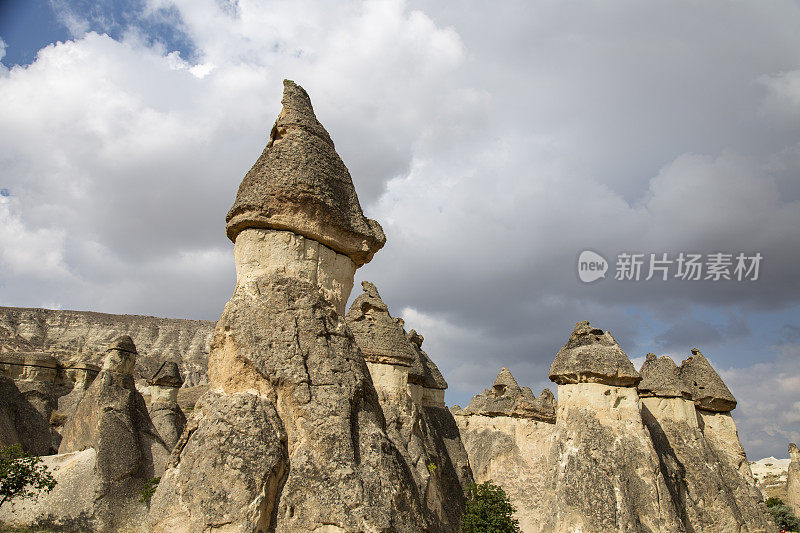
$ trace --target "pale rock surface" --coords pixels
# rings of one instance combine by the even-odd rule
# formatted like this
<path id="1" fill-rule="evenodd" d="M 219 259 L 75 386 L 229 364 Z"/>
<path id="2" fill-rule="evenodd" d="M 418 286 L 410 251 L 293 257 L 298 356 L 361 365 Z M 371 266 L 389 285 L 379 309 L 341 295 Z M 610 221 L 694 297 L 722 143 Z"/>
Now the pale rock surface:
<path id="1" fill-rule="evenodd" d="M 659 459 L 641 415 L 639 397 L 635 387 L 640 378 L 627 356 L 609 333 L 591 327 L 588 322 L 579 322 L 566 344 L 558 353 L 550 371 L 550 378 L 558 383 L 558 402 L 553 444 L 548 461 L 553 477 L 554 506 L 542 518 L 543 531 L 573 532 L 632 531 L 685 531 L 659 467 Z"/>
<path id="2" fill-rule="evenodd" d="M 790 462 L 787 473 L 787 491 L 786 504 L 792 509 L 796 516 L 800 516 L 800 450 L 795 443 L 790 443 L 788 449 L 790 456 Z"/>
<path id="3" fill-rule="evenodd" d="M 400 452 L 386 434 L 385 420 L 367 366 L 337 306 L 348 299 L 351 283 L 327 284 L 324 280 L 338 276 L 328 267 L 312 282 L 301 268 L 284 270 L 265 268 L 271 256 L 291 257 L 292 239 L 269 238 L 270 232 L 287 230 L 318 241 L 358 265 L 365 263 L 385 240 L 378 224 L 363 217 L 349 176 L 322 126 L 317 122 L 305 91 L 286 81 L 282 110 L 263 155 L 244 179 L 228 218 L 227 235 L 235 241 L 234 258 L 249 264 L 237 264 L 237 286 L 215 329 L 209 364 L 210 390 L 197 402 L 150 505 L 149 526 L 154 532 L 199 531 L 241 532 L 417 532 L 430 530 L 416 485 Z M 336 256 L 328 265 L 347 264 Z M 331 294 L 330 287 L 340 287 L 340 294 Z M 278 250 L 264 249 L 267 241 Z"/>
<path id="4" fill-rule="evenodd" d="M 97 454 L 96 467 L 99 486 L 93 506 L 92 516 L 100 530 L 113 531 L 133 523 L 141 523 L 146 513 L 145 505 L 138 501 L 139 493 L 146 481 L 161 474 L 169 456 L 169 450 L 157 432 L 151 421 L 141 394 L 136 390 L 131 372 L 135 364 L 136 350 L 130 337 L 122 336 L 111 343 L 105 357 L 103 369 L 87 390 L 69 421 L 63 427 L 63 437 L 59 449 L 60 455 L 94 448 Z"/>
<path id="5" fill-rule="evenodd" d="M 524 399 L 523 390 L 531 391 L 526 387 L 521 389 L 507 368 L 503 368 L 491 388 L 475 396 L 467 409 L 452 408 L 477 484 L 490 480 L 504 488 L 516 510 L 515 516 L 519 521 L 523 532 L 544 532 L 542 521 L 554 504 L 552 466 L 549 462 L 555 429 L 554 401 L 551 394 L 540 394 L 541 403 L 549 405 L 549 412 L 542 417 L 542 409 L 520 409 L 519 405 Z"/>
<path id="6" fill-rule="evenodd" d="M 151 420 L 159 435 L 170 450 L 174 448 L 186 426 L 186 417 L 178 402 L 178 393 L 183 383 L 183 379 L 175 362 L 167 361 L 148 382 L 150 386 L 150 402 L 148 408 Z"/>
<path id="7" fill-rule="evenodd" d="M 52 436 L 48 419 L 27 400 L 18 389 L 15 381 L 4 377 L 0 377 L 0 446 L 8 446 L 19 443 L 26 452 L 36 455 L 45 455 L 51 453 L 52 447 Z"/>
<path id="8" fill-rule="evenodd" d="M 408 465 L 431 517 L 435 531 L 458 532 L 465 503 L 464 493 L 472 478 L 469 462 L 453 416 L 444 406 L 444 391 L 447 385 L 434 363 L 421 348 L 423 338 L 413 330 L 408 334 L 404 331 L 402 319 L 392 317 L 374 284 L 365 281 L 361 283 L 364 292 L 355 299 L 346 317 L 347 323 L 359 347 L 364 355 L 386 419 L 387 431 Z"/>
<path id="9" fill-rule="evenodd" d="M 43 462 L 56 481 L 56 485 L 51 492 L 40 495 L 36 501 L 23 500 L 13 506 L 8 502 L 0 508 L 0 522 L 19 527 L 41 527 L 45 531 L 101 531 L 103 526 L 94 515 L 94 506 L 101 488 L 101 480 L 98 475 L 97 462 L 97 453 L 93 447 L 82 451 L 41 457 Z M 136 524 L 132 523 L 127 529 L 131 531 L 136 530 Z"/>
<path id="10" fill-rule="evenodd" d="M 31 351 L 42 351 L 53 355 L 66 367 L 76 360 L 88 363 L 101 363 L 107 346 L 114 339 L 122 335 L 129 335 L 137 346 L 138 356 L 134 376 L 139 382 L 152 375 L 164 360 L 166 354 L 178 353 L 181 360 L 181 370 L 189 387 L 207 382 L 207 363 L 214 322 L 129 315 L 118 315 L 94 312 L 5 307 L 0 307 L 0 353 Z"/>
<path id="11" fill-rule="evenodd" d="M 774 526 L 768 519 L 759 494 L 757 499 L 738 471 L 732 469 L 727 461 L 721 461 L 715 448 L 707 441 L 699 424 L 699 418 L 687 386 L 682 386 L 678 366 L 668 357 L 657 358 L 650 353 L 640 371 L 642 378 L 640 385 L 642 417 L 649 430 L 660 461 L 661 470 L 686 531 L 708 532 L 721 531 L 770 531 Z"/>
<path id="12" fill-rule="evenodd" d="M 788 469 L 790 462 L 790 458 L 783 458 L 779 459 L 771 456 L 750 462 L 750 468 L 759 489 L 760 489 L 765 500 L 771 497 L 776 497 L 785 502 L 787 501 L 787 487 Z"/>

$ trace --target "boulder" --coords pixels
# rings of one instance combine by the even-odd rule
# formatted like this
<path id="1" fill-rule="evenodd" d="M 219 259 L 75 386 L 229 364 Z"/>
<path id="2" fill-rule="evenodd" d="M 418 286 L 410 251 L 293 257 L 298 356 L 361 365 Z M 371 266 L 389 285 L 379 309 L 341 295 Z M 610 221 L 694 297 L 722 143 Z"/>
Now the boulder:
<path id="1" fill-rule="evenodd" d="M 560 385 L 575 383 L 598 383 L 615 386 L 626 387 L 635 386 L 640 381 L 640 377 L 627 355 L 623 352 L 610 332 L 591 327 L 588 321 L 577 323 L 568 341 L 558 352 L 550 368 L 549 376 L 551 380 Z"/>
<path id="2" fill-rule="evenodd" d="M 73 415 L 64 426 L 59 455 L 93 448 L 97 455 L 96 464 L 99 487 L 93 507 L 93 517 L 103 530 L 113 531 L 125 525 L 142 521 L 147 509 L 139 500 L 139 493 L 147 480 L 161 475 L 170 452 L 152 424 L 143 398 L 135 387 L 132 374 L 135 364 L 136 350 L 130 337 L 124 336 L 113 341 L 106 352 L 103 368 L 78 404 Z"/>
<path id="3" fill-rule="evenodd" d="M 235 290 L 215 329 L 209 361 L 209 391 L 197 402 L 152 501 L 148 524 L 153 532 L 200 531 L 220 528 L 227 532 L 286 531 L 346 532 L 369 531 L 425 531 L 430 526 L 416 485 L 396 445 L 387 436 L 385 419 L 364 359 L 341 313 L 352 286 L 355 267 L 369 260 L 385 241 L 379 225 L 363 217 L 351 179 L 326 133 L 314 116 L 307 93 L 290 81 L 284 83 L 283 107 L 264 153 L 244 179 L 228 217 L 227 234 L 234 242 L 237 281 Z"/>
<path id="4" fill-rule="evenodd" d="M 316 241 L 338 253 L 346 255 L 358 266 L 367 263 L 386 241 L 381 225 L 364 216 L 348 170 L 337 153 L 329 134 L 316 118 L 308 95 L 303 88 L 285 79 L 281 111 L 270 133 L 269 142 L 261 155 L 242 181 L 235 201 L 226 218 L 226 233 L 233 242 L 244 228 L 262 228 L 289 231 Z"/>
<path id="5" fill-rule="evenodd" d="M 683 361 L 680 368 L 680 373 L 691 392 L 697 407 L 706 411 L 719 412 L 731 412 L 736 406 L 736 400 L 719 375 L 713 368 L 709 362 L 698 349 L 691 349 L 692 355 Z"/>

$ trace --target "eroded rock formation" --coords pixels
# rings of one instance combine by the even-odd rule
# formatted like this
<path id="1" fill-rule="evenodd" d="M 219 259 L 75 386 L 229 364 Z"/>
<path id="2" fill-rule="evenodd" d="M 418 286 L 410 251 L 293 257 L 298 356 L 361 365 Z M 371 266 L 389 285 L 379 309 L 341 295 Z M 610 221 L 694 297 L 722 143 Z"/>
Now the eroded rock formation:
<path id="1" fill-rule="evenodd" d="M 170 452 L 158 434 L 149 417 L 144 400 L 135 387 L 132 373 L 135 365 L 136 347 L 129 336 L 120 336 L 107 349 L 102 370 L 87 390 L 64 427 L 58 454 L 67 454 L 93 449 L 98 488 L 93 500 L 92 515 L 101 530 L 114 531 L 142 521 L 146 512 L 144 505 L 138 501 L 139 493 L 146 481 L 162 473 Z"/>
<path id="2" fill-rule="evenodd" d="M 178 365 L 173 361 L 168 361 L 163 363 L 154 376 L 149 381 L 151 398 L 148 411 L 154 426 L 169 449 L 172 450 L 183 432 L 186 424 L 186 417 L 178 402 L 178 393 L 184 381 L 179 371 Z"/>
<path id="3" fill-rule="evenodd" d="M 517 508 L 515 516 L 519 521 L 523 531 L 542 531 L 542 518 L 549 513 L 548 508 L 553 505 L 551 466 L 548 462 L 555 429 L 555 402 L 552 394 L 547 388 L 536 399 L 528 387 L 521 388 L 508 369 L 503 368 L 491 388 L 474 397 L 467 408 L 462 410 L 455 406 L 452 410 L 458 425 L 470 462 L 476 482 L 481 483 L 490 480 L 501 485 Z"/>
<path id="4" fill-rule="evenodd" d="M 101 363 L 106 346 L 119 335 L 128 335 L 134 340 L 139 352 L 134 377 L 141 384 L 158 369 L 168 353 L 177 352 L 181 358 L 181 370 L 189 386 L 205 383 L 207 379 L 207 362 L 214 322 L 130 315 L 118 315 L 94 312 L 5 307 L 0 307 L 0 353 L 30 352 L 37 351 L 53 355 L 67 368 L 74 360 L 89 363 Z"/>
<path id="5" fill-rule="evenodd" d="M 790 462 L 787 477 L 787 505 L 792 509 L 796 516 L 800 516 L 800 450 L 795 443 L 790 443 L 788 449 L 790 456 Z"/>
<path id="6" fill-rule="evenodd" d="M 435 531 L 458 532 L 464 507 L 464 492 L 472 478 L 467 456 L 452 414 L 445 407 L 444 394 L 447 384 L 436 366 L 422 349 L 423 337 L 413 330 L 406 334 L 402 318 L 392 318 L 375 285 L 365 281 L 362 285 L 364 292 L 355 299 L 346 317 L 347 323 L 364 355 L 386 419 L 388 435 L 400 451 L 410 468 L 431 518 Z"/>
<path id="7" fill-rule="evenodd" d="M 594 328 L 587 322 L 579 322 L 565 345 L 559 350 L 550 369 L 550 379 L 558 384 L 558 405 L 553 443 L 548 461 L 554 475 L 553 486 L 555 502 L 550 512 L 544 515 L 542 521 L 544 531 L 579 531 L 590 532 L 613 531 L 682 531 L 683 527 L 659 468 L 659 460 L 641 416 L 636 386 L 641 379 L 630 361 L 609 332 Z"/>
<path id="8" fill-rule="evenodd" d="M 752 486 L 738 470 L 732 469 L 728 461 L 721 457 L 704 435 L 693 397 L 693 391 L 702 391 L 698 405 L 715 405 L 727 407 L 735 404 L 733 397 L 706 361 L 701 372 L 693 373 L 689 382 L 669 356 L 658 358 L 653 354 L 649 354 L 640 371 L 642 379 L 639 385 L 643 416 L 660 459 L 662 473 L 687 531 L 769 531 L 772 525 L 767 519 L 760 495 L 752 491 Z M 708 391 L 704 377 L 725 397 L 720 399 Z M 696 360 L 683 368 L 697 368 Z"/>
<path id="9" fill-rule="evenodd" d="M 416 484 L 399 450 L 387 436 L 383 413 L 366 364 L 342 316 L 356 267 L 368 261 L 386 240 L 377 222 L 364 218 L 348 171 L 336 153 L 332 141 L 315 116 L 307 93 L 291 81 L 284 81 L 283 105 L 264 151 L 245 178 L 227 220 L 227 234 L 235 243 L 237 286 L 216 327 L 209 362 L 210 391 L 199 400 L 174 451 L 171 467 L 166 471 L 153 498 L 149 521 L 154 531 L 201 531 L 224 527 L 225 531 L 314 531 L 321 532 L 394 531 L 424 531 L 429 528 Z"/>

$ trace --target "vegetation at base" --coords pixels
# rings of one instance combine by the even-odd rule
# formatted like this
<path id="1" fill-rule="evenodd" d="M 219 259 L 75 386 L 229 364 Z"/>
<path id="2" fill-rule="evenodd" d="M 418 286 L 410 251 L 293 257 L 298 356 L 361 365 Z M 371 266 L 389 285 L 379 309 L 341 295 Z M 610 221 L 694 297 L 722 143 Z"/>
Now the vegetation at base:
<path id="1" fill-rule="evenodd" d="M 461 524 L 461 533 L 520 533 L 519 521 L 512 516 L 515 510 L 504 490 L 490 481 L 487 481 L 479 485 L 471 483 L 468 489 L 468 498 Z"/>
<path id="2" fill-rule="evenodd" d="M 784 504 L 782 500 L 776 497 L 770 497 L 766 502 L 769 511 L 778 526 L 788 531 L 800 531 L 800 519 L 797 518 L 789 507 Z"/>
<path id="3" fill-rule="evenodd" d="M 149 506 L 151 499 L 155 492 L 160 481 L 160 477 L 152 478 L 146 482 L 144 488 L 140 492 L 140 502 L 145 503 Z"/>
<path id="4" fill-rule="evenodd" d="M 21 445 L 17 444 L 0 449 L 0 505 L 11 501 L 13 513 L 13 505 L 21 499 L 31 499 L 35 501 L 42 492 L 49 492 L 56 486 L 56 481 L 40 457 L 31 455 L 23 451 Z"/>

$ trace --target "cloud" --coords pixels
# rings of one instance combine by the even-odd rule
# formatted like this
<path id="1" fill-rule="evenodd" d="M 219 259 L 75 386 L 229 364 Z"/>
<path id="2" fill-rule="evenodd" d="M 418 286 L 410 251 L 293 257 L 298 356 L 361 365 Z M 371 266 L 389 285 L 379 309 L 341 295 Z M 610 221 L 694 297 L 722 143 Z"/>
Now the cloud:
<path id="1" fill-rule="evenodd" d="M 75 38 L 43 48 L 31 65 L 0 72 L 0 187 L 14 191 L 14 204 L 0 205 L 5 228 L 0 229 L 0 302 L 7 305 L 57 304 L 69 308 L 216 319 L 232 289 L 234 272 L 222 224 L 240 180 L 262 150 L 279 107 L 282 78 L 302 83 L 352 174 L 365 212 L 383 224 L 389 243 L 356 277 L 376 282 L 390 308 L 426 337 L 425 346 L 450 382 L 449 400 L 463 402 L 492 382 L 500 366 L 508 366 L 523 385 L 547 387 L 547 367 L 578 319 L 611 330 L 632 359 L 654 350 L 682 354 L 688 346 L 713 347 L 715 363 L 744 372 L 783 337 L 765 323 L 797 324 L 800 286 L 795 274 L 800 242 L 800 123 L 796 119 L 800 94 L 797 84 L 800 8 L 789 0 L 769 5 L 677 2 L 668 4 L 520 2 L 497 5 L 474 3 L 458 9 L 438 3 L 392 1 L 339 3 L 188 0 L 151 0 L 133 5 L 126 19 L 111 11 L 92 14 L 73 1 L 56 4 Z M 610 275 L 590 285 L 579 282 L 574 263 L 584 249 L 596 250 L 612 262 L 618 252 L 761 252 L 765 262 L 758 282 L 619 282 Z M 741 410 L 757 409 L 758 397 L 748 397 L 743 373 Z"/>

